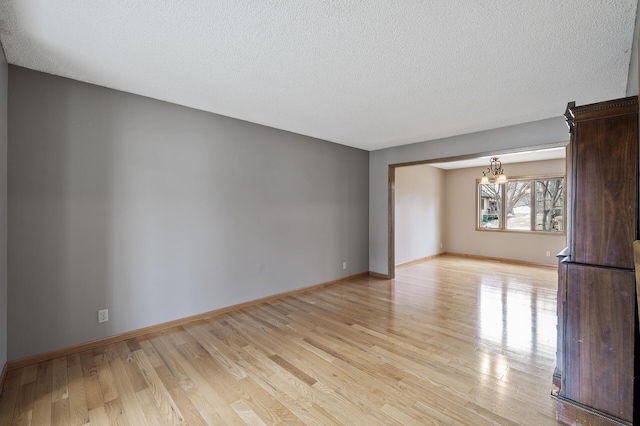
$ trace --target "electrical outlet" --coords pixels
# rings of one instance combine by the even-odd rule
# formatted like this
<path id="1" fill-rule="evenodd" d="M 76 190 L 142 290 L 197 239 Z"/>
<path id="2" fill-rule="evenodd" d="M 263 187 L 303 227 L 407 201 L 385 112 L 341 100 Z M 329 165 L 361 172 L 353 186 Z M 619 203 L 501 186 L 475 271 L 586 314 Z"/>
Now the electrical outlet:
<path id="1" fill-rule="evenodd" d="M 347 262 L 343 262 L 343 269 L 347 269 Z"/>
<path id="2" fill-rule="evenodd" d="M 98 323 L 107 322 L 108 320 L 108 309 L 98 310 Z"/>
<path id="3" fill-rule="evenodd" d="M 546 251 L 546 257 L 550 257 L 550 251 Z"/>

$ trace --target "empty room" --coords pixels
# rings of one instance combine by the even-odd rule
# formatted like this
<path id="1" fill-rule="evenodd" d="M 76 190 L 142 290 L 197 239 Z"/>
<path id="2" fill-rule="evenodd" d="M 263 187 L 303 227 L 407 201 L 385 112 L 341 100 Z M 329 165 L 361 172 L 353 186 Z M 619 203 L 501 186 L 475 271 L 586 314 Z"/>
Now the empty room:
<path id="1" fill-rule="evenodd" d="M 638 112 L 639 74 L 638 0 L 607 1 L 377 2 L 140 1 L 0 0 L 0 425 L 266 425 L 287 424 L 328 425 L 630 425 L 640 423 L 640 395 L 634 372 L 639 367 L 636 262 L 640 262 Z"/>

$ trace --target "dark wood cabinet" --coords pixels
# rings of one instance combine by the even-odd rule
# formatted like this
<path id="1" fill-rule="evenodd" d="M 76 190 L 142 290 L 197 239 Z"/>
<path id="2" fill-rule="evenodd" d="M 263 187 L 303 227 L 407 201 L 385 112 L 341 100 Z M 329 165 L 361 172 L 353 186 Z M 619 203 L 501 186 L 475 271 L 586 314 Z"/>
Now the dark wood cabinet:
<path id="1" fill-rule="evenodd" d="M 566 372 L 562 385 L 562 395 L 570 399 L 625 420 L 632 421 L 633 411 L 634 335 L 635 313 L 635 275 L 633 271 L 598 267 L 569 263 L 568 268 L 566 297 L 567 297 L 566 327 L 564 355 L 568 361 L 565 366 Z"/>
<path id="2" fill-rule="evenodd" d="M 554 392 L 558 399 L 558 419 L 569 424 L 633 424 L 634 420 L 636 347 L 638 336 L 637 325 L 633 243 L 638 237 L 638 108 L 637 96 L 577 107 L 572 102 L 565 113 L 571 134 L 570 139 L 567 184 L 568 225 L 567 230 L 568 248 L 559 255 L 558 288 L 558 339 L 557 362 L 553 380 Z"/>
<path id="3" fill-rule="evenodd" d="M 575 196 L 573 200 L 573 234 L 571 252 L 572 262 L 634 269 L 633 242 L 636 238 L 637 216 L 637 166 L 638 160 L 637 145 L 637 103 L 633 97 L 618 101 L 569 109 L 571 116 L 568 121 L 573 126 L 571 157 L 573 174 L 570 178 Z"/>

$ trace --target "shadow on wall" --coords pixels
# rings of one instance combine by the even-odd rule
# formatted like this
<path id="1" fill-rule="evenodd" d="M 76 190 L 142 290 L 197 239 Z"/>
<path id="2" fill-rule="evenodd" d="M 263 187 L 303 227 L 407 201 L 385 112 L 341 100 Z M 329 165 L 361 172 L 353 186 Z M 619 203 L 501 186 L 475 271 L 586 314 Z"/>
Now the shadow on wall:
<path id="1" fill-rule="evenodd" d="M 10 179 L 10 256 L 9 359 L 15 359 L 335 279 L 368 270 L 368 152 L 75 81 L 12 67 Z M 97 324 L 97 310 L 109 308 L 109 322 Z M 349 269 L 343 270 L 342 261 L 348 261 Z"/>

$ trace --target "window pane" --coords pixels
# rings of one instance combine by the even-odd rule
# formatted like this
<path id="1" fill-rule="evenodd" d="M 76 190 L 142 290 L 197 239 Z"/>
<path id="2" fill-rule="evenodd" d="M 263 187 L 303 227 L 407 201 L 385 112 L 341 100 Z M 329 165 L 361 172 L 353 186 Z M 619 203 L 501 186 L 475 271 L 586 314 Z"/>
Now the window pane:
<path id="1" fill-rule="evenodd" d="M 502 228 L 500 221 L 501 221 L 502 184 L 490 183 L 488 184 L 479 184 L 479 227 L 487 229 L 498 229 Z"/>
<path id="2" fill-rule="evenodd" d="M 554 232 L 563 232 L 564 228 L 563 205 L 563 179 L 559 178 L 558 179 L 542 180 L 536 181 L 536 206 L 536 230 Z"/>
<path id="3" fill-rule="evenodd" d="M 507 229 L 518 230 L 531 230 L 531 222 L 530 187 L 531 189 L 530 181 L 510 181 L 506 183 L 506 207 Z"/>

